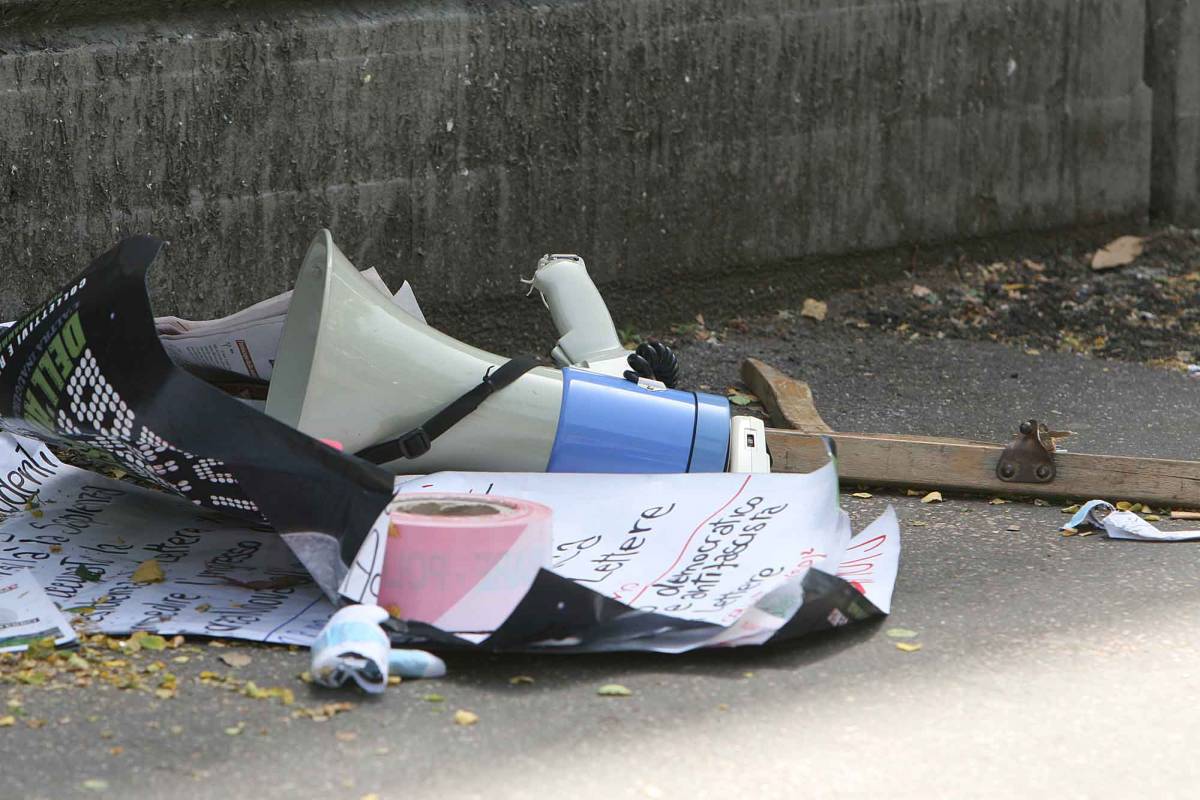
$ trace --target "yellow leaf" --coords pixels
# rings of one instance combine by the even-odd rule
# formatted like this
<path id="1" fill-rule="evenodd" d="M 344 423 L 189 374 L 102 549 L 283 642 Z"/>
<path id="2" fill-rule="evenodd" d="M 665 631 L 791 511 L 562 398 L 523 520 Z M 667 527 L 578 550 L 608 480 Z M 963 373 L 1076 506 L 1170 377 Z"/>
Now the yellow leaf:
<path id="1" fill-rule="evenodd" d="M 989 500 L 989 505 L 998 505 L 1007 504 L 1011 502 L 1011 501 L 1001 498 L 996 497 Z"/>
<path id="2" fill-rule="evenodd" d="M 1162 517 L 1156 514 L 1146 514 L 1143 518 L 1147 521 L 1154 522 L 1161 521 Z"/>
<path id="3" fill-rule="evenodd" d="M 1080 506 L 1076 504 L 1061 509 L 1061 512 L 1067 514 L 1074 514 L 1080 510 Z"/>
<path id="4" fill-rule="evenodd" d="M 632 691 L 623 685 L 614 683 L 604 685 L 598 688 L 597 695 L 608 697 L 627 697 L 632 695 Z"/>
<path id="5" fill-rule="evenodd" d="M 1118 510 L 1128 511 L 1132 509 L 1132 503 L 1129 501 L 1118 501 L 1115 505 Z"/>
<path id="6" fill-rule="evenodd" d="M 1143 253 L 1143 238 L 1135 236 L 1121 236 L 1094 253 L 1091 262 L 1092 269 L 1098 271 L 1128 265 Z"/>
<path id="7" fill-rule="evenodd" d="M 454 718 L 454 722 L 461 726 L 469 726 L 473 725 L 479 721 L 479 716 L 468 710 L 460 709 L 455 712 Z"/>
<path id="8" fill-rule="evenodd" d="M 7 715 L 0 718 L 0 727 L 11 727 L 15 725 L 16 719 L 14 715 Z"/>
<path id="9" fill-rule="evenodd" d="M 922 648 L 922 644 L 918 642 L 909 642 L 901 641 L 899 642 L 895 642 L 895 648 L 904 652 L 916 652 Z"/>
<path id="10" fill-rule="evenodd" d="M 510 678 L 509 683 L 513 685 L 533 684 L 535 680 L 532 676 L 524 675 L 517 675 Z"/>
<path id="11" fill-rule="evenodd" d="M 135 583 L 158 583 L 165 581 L 165 576 L 161 566 L 156 559 L 149 559 L 138 566 L 131 577 L 131 581 Z"/>
<path id="12" fill-rule="evenodd" d="M 825 320 L 827 313 L 827 303 L 812 298 L 808 298 L 804 301 L 801 312 L 801 315 L 819 322 Z"/>
<path id="13" fill-rule="evenodd" d="M 161 651 L 167 648 L 167 642 L 165 638 L 159 635 L 153 634 L 145 634 L 139 640 L 142 649 L 153 651 Z"/>
<path id="14" fill-rule="evenodd" d="M 856 498 L 863 499 L 869 499 L 873 497 L 872 493 L 864 492 L 856 492 L 851 494 L 851 496 Z"/>
<path id="15" fill-rule="evenodd" d="M 943 495 L 938 491 L 932 491 L 925 495 L 920 502 L 924 504 L 937 503 L 943 502 Z"/>

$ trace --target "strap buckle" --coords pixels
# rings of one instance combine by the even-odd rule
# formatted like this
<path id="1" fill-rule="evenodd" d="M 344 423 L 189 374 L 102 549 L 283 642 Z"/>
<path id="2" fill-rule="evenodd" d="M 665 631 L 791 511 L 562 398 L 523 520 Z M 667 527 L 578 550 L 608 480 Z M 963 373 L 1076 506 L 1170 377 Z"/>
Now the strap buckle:
<path id="1" fill-rule="evenodd" d="M 413 459 L 425 454 L 431 449 L 432 440 L 424 427 L 417 427 L 394 441 L 403 458 Z"/>

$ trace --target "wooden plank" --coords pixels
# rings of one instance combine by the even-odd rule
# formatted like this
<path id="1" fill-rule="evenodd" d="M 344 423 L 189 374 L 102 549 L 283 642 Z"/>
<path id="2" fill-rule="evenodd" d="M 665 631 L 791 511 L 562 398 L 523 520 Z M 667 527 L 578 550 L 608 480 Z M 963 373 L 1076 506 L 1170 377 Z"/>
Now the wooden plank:
<path id="1" fill-rule="evenodd" d="M 1060 452 L 1054 455 L 1058 476 L 1049 484 L 1004 483 L 995 476 L 995 468 L 1002 446 L 961 440 L 851 433 L 832 433 L 837 446 L 839 476 L 844 482 L 974 492 L 987 494 L 1086 499 L 1129 500 L 1168 506 L 1200 507 L 1200 462 Z M 775 472 L 808 472 L 826 463 L 825 447 L 819 435 L 768 428 L 767 437 Z"/>
<path id="2" fill-rule="evenodd" d="M 743 361 L 742 372 L 743 380 L 759 398 L 767 409 L 772 423 L 777 427 L 813 432 L 831 432 L 832 428 L 825 423 L 816 408 L 811 391 L 806 383 L 792 378 L 757 359 L 750 358 Z"/>
<path id="3" fill-rule="evenodd" d="M 1087 499 L 1127 500 L 1166 505 L 1200 507 L 1200 462 L 1059 452 L 1053 455 L 1058 474 L 1049 485 L 1002 482 L 994 473 L 1004 445 L 960 439 L 931 436 L 833 432 L 817 412 L 809 386 L 754 358 L 743 362 L 743 379 L 763 402 L 776 426 L 793 430 L 768 429 L 767 434 L 774 472 L 807 472 L 822 466 L 828 458 L 820 433 L 832 437 L 837 444 L 839 476 L 846 482 L 972 492 L 985 494 Z"/>

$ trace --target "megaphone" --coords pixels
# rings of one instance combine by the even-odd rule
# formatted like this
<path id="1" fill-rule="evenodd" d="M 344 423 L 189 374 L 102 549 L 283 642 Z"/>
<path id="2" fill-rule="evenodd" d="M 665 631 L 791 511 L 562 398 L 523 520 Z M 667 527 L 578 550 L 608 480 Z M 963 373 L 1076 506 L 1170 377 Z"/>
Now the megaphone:
<path id="1" fill-rule="evenodd" d="M 458 341 L 400 311 L 367 282 L 334 243 L 328 230 L 322 230 L 314 239 L 302 263 L 285 323 L 266 403 L 266 413 L 314 437 L 339 441 L 348 452 L 364 453 L 386 442 L 420 441 L 420 433 L 432 414 L 447 407 L 483 382 L 509 360 Z M 410 473 L 449 470 L 660 473 L 724 471 L 727 465 L 730 442 L 730 407 L 725 397 L 673 390 L 571 367 L 558 370 L 537 366 L 493 394 L 423 449 L 385 463 L 393 472 Z"/>

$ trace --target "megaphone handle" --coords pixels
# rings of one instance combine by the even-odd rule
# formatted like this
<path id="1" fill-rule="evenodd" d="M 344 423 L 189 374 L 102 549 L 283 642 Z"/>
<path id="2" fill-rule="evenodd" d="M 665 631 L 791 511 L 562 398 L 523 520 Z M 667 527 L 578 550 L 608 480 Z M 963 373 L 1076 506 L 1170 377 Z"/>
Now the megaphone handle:
<path id="1" fill-rule="evenodd" d="M 508 386 L 539 364 L 535 359 L 527 357 L 517 357 L 488 372 L 480 383 L 456 399 L 424 423 L 399 437 L 373 445 L 358 451 L 355 455 L 376 464 L 383 464 L 402 459 L 412 459 L 423 455 L 431 449 L 432 442 L 474 411 L 492 394 Z"/>

